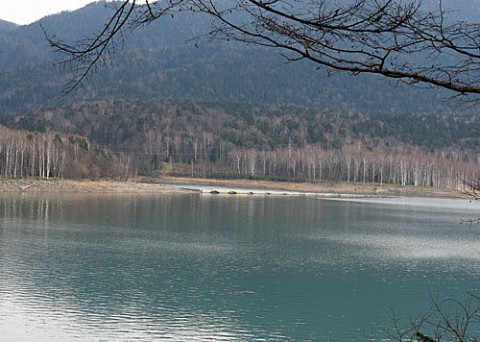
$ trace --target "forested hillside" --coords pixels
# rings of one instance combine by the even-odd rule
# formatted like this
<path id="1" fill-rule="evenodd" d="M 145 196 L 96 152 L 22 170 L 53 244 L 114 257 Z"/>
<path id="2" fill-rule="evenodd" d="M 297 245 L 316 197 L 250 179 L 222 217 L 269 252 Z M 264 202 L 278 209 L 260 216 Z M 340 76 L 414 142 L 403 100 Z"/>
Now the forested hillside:
<path id="1" fill-rule="evenodd" d="M 478 160 L 474 151 L 478 149 L 479 119 L 472 115 L 455 116 L 451 113 L 434 117 L 427 114 L 390 114 L 387 121 L 382 114 L 367 114 L 356 112 L 334 112 L 294 106 L 256 106 L 218 103 L 138 101 L 89 101 L 45 110 L 38 110 L 26 115 L 2 118 L 10 127 L 39 132 L 63 132 L 69 135 L 84 136 L 94 143 L 122 158 L 123 170 L 128 170 L 128 174 L 152 175 L 167 174 L 184 176 L 250 178 L 286 180 L 369 182 L 456 188 L 461 187 L 464 180 L 477 176 Z"/>
<path id="2" fill-rule="evenodd" d="M 344 145 L 360 142 L 367 148 L 374 148 L 379 145 L 413 145 L 425 150 L 432 150 L 451 147 L 464 150 L 477 148 L 480 143 L 477 135 L 480 128 L 480 118 L 473 114 L 440 113 L 434 116 L 426 113 L 366 113 L 354 111 L 335 111 L 295 106 L 258 106 L 236 103 L 196 102 L 102 100 L 100 101 L 84 101 L 65 106 L 34 110 L 28 114 L 13 116 L 6 115 L 0 116 L 0 120 L 11 127 L 33 131 L 55 131 L 83 135 L 96 143 L 111 146 L 143 146 L 147 133 L 154 132 L 166 136 L 170 134 L 171 138 L 180 135 L 180 141 L 188 136 L 214 135 L 218 138 L 237 147 L 270 149 L 285 145 L 302 146 L 309 144 L 320 144 L 325 148 L 338 148 Z"/>
<path id="3" fill-rule="evenodd" d="M 201 15 L 184 14 L 164 18 L 143 29 L 125 35 L 125 40 L 120 42 L 115 56 L 73 94 L 67 97 L 59 96 L 72 75 L 68 66 L 62 67 L 51 62 L 63 58 L 48 48 L 41 26 L 51 35 L 65 42 L 74 42 L 91 36 L 100 29 L 112 10 L 112 3 L 97 2 L 77 11 L 47 17 L 36 23 L 0 33 L 0 111 L 13 114 L 39 107 L 65 104 L 80 100 L 117 99 L 143 100 L 158 99 L 231 102 L 258 104 L 296 105 L 322 107 L 334 110 L 346 109 L 389 112 L 398 111 L 426 111 L 434 113 L 444 107 L 445 92 L 437 90 L 431 91 L 408 87 L 373 76 L 352 76 L 340 73 L 330 73 L 307 62 L 288 63 L 277 51 L 227 41 L 211 41 L 206 33 L 210 31 L 210 20 Z"/>
<path id="4" fill-rule="evenodd" d="M 104 147 L 92 144 L 84 137 L 51 132 L 30 132 L 22 130 L 13 130 L 0 126 L 0 178 L 27 178 L 32 177 L 45 179 L 54 178 L 89 178 L 94 179 L 108 177 L 116 179 L 127 179 L 130 175 L 121 156 L 116 155 Z"/>

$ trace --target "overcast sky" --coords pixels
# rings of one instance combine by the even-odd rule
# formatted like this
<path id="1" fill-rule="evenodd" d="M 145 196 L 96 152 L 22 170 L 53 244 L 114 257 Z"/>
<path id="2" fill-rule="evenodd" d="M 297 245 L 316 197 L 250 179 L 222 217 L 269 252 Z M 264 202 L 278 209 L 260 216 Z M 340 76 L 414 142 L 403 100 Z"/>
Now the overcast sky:
<path id="1" fill-rule="evenodd" d="M 57 13 L 66 10 L 74 10 L 82 7 L 89 3 L 94 2 L 94 0 L 1 0 L 0 13 L 0 19 L 6 20 L 18 24 L 29 24 L 47 15 Z"/>

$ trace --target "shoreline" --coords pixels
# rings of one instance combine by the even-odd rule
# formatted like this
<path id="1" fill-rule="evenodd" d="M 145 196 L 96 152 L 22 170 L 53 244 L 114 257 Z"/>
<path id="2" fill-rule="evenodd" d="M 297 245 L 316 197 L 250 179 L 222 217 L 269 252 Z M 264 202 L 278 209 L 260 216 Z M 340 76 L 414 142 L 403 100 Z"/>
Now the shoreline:
<path id="1" fill-rule="evenodd" d="M 44 179 L 24 179 L 10 180 L 0 180 L 0 192 L 39 193 L 52 193 L 56 192 L 61 193 L 138 193 L 176 193 L 185 192 L 165 184 L 155 183 L 150 183 L 135 181 L 126 181 L 128 182 L 105 180 L 77 180 L 55 179 L 46 180 Z"/>
<path id="2" fill-rule="evenodd" d="M 261 195 L 296 196 L 311 196 L 331 198 L 340 197 L 350 198 L 367 197 L 419 197 L 468 198 L 462 191 L 456 190 L 406 187 L 390 185 L 381 186 L 368 184 L 326 183 L 287 182 L 244 180 L 223 180 L 180 178 L 170 177 L 166 178 L 141 178 L 135 181 L 87 180 L 72 180 L 56 179 L 46 180 L 32 179 L 0 180 L 0 192 L 56 192 L 79 193 L 194 193 L 227 195 Z"/>
<path id="3" fill-rule="evenodd" d="M 466 194 L 459 190 L 439 189 L 407 186 L 359 184 L 337 183 L 328 182 L 322 183 L 294 182 L 288 182 L 247 180 L 243 179 L 235 180 L 201 179 L 197 179 L 172 177 L 161 179 L 167 184 L 171 184 L 175 186 L 185 185 L 184 189 L 188 189 L 188 185 L 193 185 L 192 189 L 198 186 L 206 188 L 201 193 L 210 193 L 220 187 L 224 188 L 217 194 L 228 194 L 233 191 L 237 194 L 252 194 L 275 195 L 285 195 L 312 196 L 330 198 L 341 197 L 348 198 L 371 197 L 424 197 L 447 198 L 469 198 Z"/>

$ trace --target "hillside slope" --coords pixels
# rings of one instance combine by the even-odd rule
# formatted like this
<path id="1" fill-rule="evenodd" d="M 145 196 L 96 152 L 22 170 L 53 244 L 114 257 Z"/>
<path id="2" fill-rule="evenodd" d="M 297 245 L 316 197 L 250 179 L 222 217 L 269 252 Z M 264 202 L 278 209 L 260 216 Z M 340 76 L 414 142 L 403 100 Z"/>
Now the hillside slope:
<path id="1" fill-rule="evenodd" d="M 380 144 L 404 146 L 416 146 L 426 151 L 451 147 L 462 150 L 478 148 L 479 144 L 480 119 L 477 115 L 444 113 L 433 116 L 427 113 L 367 113 L 352 111 L 335 111 L 295 106 L 278 106 L 274 105 L 262 106 L 232 103 L 149 101 L 103 100 L 101 101 L 84 101 L 61 107 L 33 111 L 29 114 L 14 117 L 4 116 L 0 118 L 11 127 L 33 131 L 56 131 L 87 136 L 95 143 L 111 146 L 143 146 L 149 133 L 154 132 L 163 136 L 170 135 L 172 139 L 181 140 L 191 136 L 212 135 L 226 143 L 241 147 L 271 149 L 285 145 L 304 146 L 310 144 L 320 144 L 326 148 L 352 144 L 360 142 L 367 148 L 374 148 Z"/>
<path id="2" fill-rule="evenodd" d="M 444 110 L 445 103 L 440 100 L 449 97 L 446 92 L 438 90 L 419 90 L 374 76 L 352 76 L 341 73 L 330 74 L 310 62 L 286 63 L 277 51 L 230 42 L 212 41 L 204 34 L 210 29 L 210 20 L 202 15 L 180 14 L 172 18 L 166 17 L 141 30 L 125 35 L 112 62 L 100 68 L 75 93 L 67 97 L 60 97 L 63 88 L 72 76 L 68 65 L 63 67 L 53 64 L 62 57 L 49 50 L 41 26 L 50 34 L 65 42 L 74 42 L 93 36 L 107 19 L 112 10 L 111 3 L 97 2 L 77 11 L 46 17 L 37 23 L 0 33 L 0 41 L 3 48 L 0 54 L 0 111 L 12 115 L 40 107 L 61 105 L 81 100 L 116 99 L 215 101 L 220 102 L 228 101 L 255 104 L 291 104 L 336 110 L 340 109 L 381 112 L 408 111 L 433 113 Z"/>
<path id="3" fill-rule="evenodd" d="M 19 25 L 3 20 L 0 19 L 0 31 L 11 31 L 17 28 L 18 26 Z"/>

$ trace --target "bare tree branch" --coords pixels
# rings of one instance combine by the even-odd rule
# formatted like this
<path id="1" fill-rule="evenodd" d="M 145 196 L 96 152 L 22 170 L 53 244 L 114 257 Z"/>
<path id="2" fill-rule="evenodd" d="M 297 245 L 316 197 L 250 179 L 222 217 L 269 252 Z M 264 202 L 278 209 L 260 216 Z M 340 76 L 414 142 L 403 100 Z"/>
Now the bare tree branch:
<path id="1" fill-rule="evenodd" d="M 451 299 L 441 300 L 435 297 L 431 297 L 432 307 L 430 311 L 425 314 L 418 317 L 411 321 L 406 328 L 401 328 L 398 317 L 393 319 L 393 330 L 386 335 L 393 340 L 400 342 L 471 342 L 478 341 L 477 335 L 480 322 L 479 317 L 480 309 L 478 297 L 472 295 L 464 302 Z"/>
<path id="2" fill-rule="evenodd" d="M 114 51 L 116 37 L 142 26 L 161 19 L 166 14 L 172 15 L 184 11 L 205 13 L 213 17 L 213 28 L 208 34 L 214 39 L 228 39 L 283 50 L 289 61 L 305 59 L 333 70 L 345 71 L 355 75 L 363 73 L 376 74 L 411 84 L 420 83 L 448 89 L 460 95 L 480 94 L 480 24 L 461 21 L 453 22 L 439 0 L 438 9 L 424 9 L 418 0 L 348 0 L 342 2 L 327 0 L 296 1 L 292 0 L 172 0 L 150 1 L 140 4 L 136 1 L 123 0 L 115 3 L 117 7 L 114 13 L 103 29 L 91 41 L 66 43 L 57 40 L 47 35 L 49 43 L 59 52 L 67 56 L 65 62 L 74 64 L 77 77 L 69 89 L 74 89 L 101 62 Z"/>

